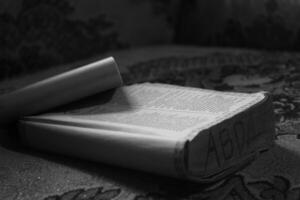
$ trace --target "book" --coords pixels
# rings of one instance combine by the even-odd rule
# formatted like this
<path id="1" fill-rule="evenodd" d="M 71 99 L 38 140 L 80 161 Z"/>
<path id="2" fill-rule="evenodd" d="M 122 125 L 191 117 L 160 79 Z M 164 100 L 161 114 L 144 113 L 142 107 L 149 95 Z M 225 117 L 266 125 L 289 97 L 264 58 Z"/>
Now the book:
<path id="1" fill-rule="evenodd" d="M 28 146 L 37 149 L 120 166 L 178 178 L 187 179 L 202 182 L 209 182 L 218 180 L 234 172 L 253 161 L 261 153 L 271 148 L 274 142 L 275 130 L 272 103 L 270 95 L 264 92 L 249 93 L 222 92 L 210 90 L 164 84 L 142 83 L 112 89 L 82 100 L 43 114 L 24 117 L 18 123 L 21 141 Z"/>
<path id="2" fill-rule="evenodd" d="M 0 125 L 5 126 L 13 124 L 17 119 L 23 116 L 36 114 L 50 109 L 97 93 L 109 89 L 121 86 L 122 84 L 122 79 L 117 65 L 114 58 L 110 57 L 92 63 L 45 78 L 44 75 L 56 73 L 54 71 L 50 71 L 43 74 L 38 74 L 34 75 L 29 78 L 24 78 L 15 82 L 11 81 L 2 84 L 0 88 Z"/>

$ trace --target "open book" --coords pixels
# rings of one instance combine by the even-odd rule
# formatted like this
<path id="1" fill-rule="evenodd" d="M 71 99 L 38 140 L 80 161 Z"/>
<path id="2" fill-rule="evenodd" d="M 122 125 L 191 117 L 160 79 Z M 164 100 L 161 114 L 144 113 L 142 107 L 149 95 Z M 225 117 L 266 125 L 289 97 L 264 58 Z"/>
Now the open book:
<path id="1" fill-rule="evenodd" d="M 253 161 L 258 154 L 268 149 L 272 146 L 274 138 L 274 122 L 271 98 L 265 92 L 251 94 L 222 92 L 161 84 L 143 83 L 109 90 L 67 106 L 62 107 L 55 111 L 39 115 L 25 117 L 19 121 L 19 133 L 24 144 L 39 149 L 83 158 L 87 159 L 179 178 L 189 179 L 203 182 L 216 180 L 233 172 Z"/>

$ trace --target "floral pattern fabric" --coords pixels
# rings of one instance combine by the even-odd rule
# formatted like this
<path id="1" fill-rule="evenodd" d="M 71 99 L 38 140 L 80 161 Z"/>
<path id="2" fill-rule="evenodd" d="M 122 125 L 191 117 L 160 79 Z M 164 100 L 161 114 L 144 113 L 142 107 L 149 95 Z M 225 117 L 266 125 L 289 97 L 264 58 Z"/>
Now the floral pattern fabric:
<path id="1" fill-rule="evenodd" d="M 299 99 L 300 53 L 278 53 L 232 49 L 221 49 L 177 47 L 166 47 L 114 52 L 114 56 L 120 65 L 125 84 L 130 84 L 144 82 L 156 82 L 219 90 L 251 92 L 266 90 L 273 94 L 273 103 L 276 116 L 277 137 L 273 148 L 261 155 L 248 166 L 216 183 L 207 185 L 198 183 L 177 180 L 134 171 L 108 165 L 94 163 L 81 160 L 22 149 L 14 147 L 6 148 L 8 144 L 5 139 L 5 134 L 0 130 L 1 141 L 0 150 L 1 159 L 0 174 L 0 199 L 43 199 L 48 200 L 123 199 L 129 200 L 180 199 L 213 199 L 246 199 L 258 200 L 271 199 L 282 199 L 295 200 L 300 198 L 300 176 L 299 172 L 300 160 L 300 140 L 296 138 L 300 128 Z"/>

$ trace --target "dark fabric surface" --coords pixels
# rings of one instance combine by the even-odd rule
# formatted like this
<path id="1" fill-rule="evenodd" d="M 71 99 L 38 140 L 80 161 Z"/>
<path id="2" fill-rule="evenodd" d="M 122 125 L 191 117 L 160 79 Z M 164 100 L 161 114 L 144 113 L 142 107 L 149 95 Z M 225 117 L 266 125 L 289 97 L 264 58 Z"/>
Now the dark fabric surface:
<path id="1" fill-rule="evenodd" d="M 92 162 L 21 148 L 13 135 L 13 131 L 1 132 L 0 164 L 0 199 L 46 199 L 50 200 L 119 199 L 151 200 L 158 199 L 249 199 L 257 200 L 270 199 L 300 199 L 300 142 L 296 136 L 299 132 L 299 75 L 300 55 L 288 53 L 274 53 L 242 50 L 236 49 L 209 49 L 186 47 L 167 46 L 108 53 L 115 57 L 118 62 L 126 84 L 148 81 L 222 90 L 250 92 L 264 90 L 270 91 L 274 96 L 274 107 L 277 118 L 277 137 L 274 147 L 260 156 L 252 163 L 243 169 L 216 183 L 210 184 L 201 184 L 187 181 L 183 181 Z"/>

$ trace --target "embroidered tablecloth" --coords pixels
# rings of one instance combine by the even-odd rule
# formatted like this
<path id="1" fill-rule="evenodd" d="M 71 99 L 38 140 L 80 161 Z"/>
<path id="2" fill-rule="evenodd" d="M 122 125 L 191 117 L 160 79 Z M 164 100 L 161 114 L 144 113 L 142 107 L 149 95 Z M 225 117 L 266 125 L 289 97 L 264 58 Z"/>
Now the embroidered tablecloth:
<path id="1" fill-rule="evenodd" d="M 247 167 L 219 182 L 207 185 L 164 177 L 102 164 L 25 149 L 18 144 L 12 130 L 1 130 L 0 147 L 0 199 L 45 199 L 49 200 L 120 199 L 148 200 L 161 199 L 281 199 L 300 199 L 300 140 L 296 138 L 300 131 L 300 54 L 283 52 L 266 52 L 249 50 L 187 47 L 173 46 L 153 47 L 113 52 L 97 57 L 101 58 L 110 55 L 114 56 L 119 65 L 126 84 L 145 82 L 158 82 L 219 90 L 250 92 L 265 90 L 273 94 L 273 101 L 276 118 L 276 139 L 274 148 L 265 153 Z M 11 82 L 12 88 L 16 82 Z M 17 79 L 22 81 L 22 76 Z"/>

